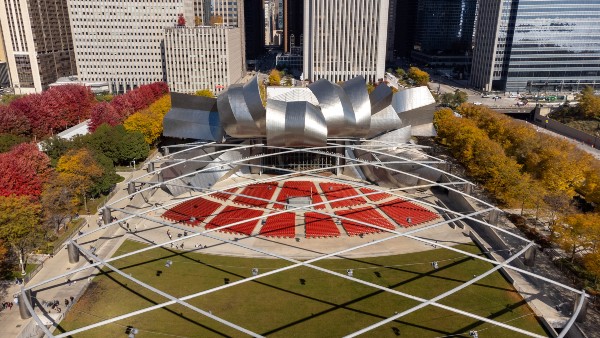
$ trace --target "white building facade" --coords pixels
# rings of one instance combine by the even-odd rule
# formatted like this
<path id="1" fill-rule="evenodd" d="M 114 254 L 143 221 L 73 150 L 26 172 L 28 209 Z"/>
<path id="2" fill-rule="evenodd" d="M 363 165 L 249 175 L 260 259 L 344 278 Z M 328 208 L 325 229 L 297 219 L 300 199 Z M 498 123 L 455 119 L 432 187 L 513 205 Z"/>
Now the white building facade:
<path id="1" fill-rule="evenodd" d="M 244 76 L 243 51 L 241 47 L 241 41 L 243 37 L 241 29 L 236 27 L 217 27 L 200 26 L 196 27 L 177 27 L 165 29 L 165 42 L 166 68 L 169 87 L 171 91 L 191 94 L 202 89 L 208 89 L 217 94 L 232 84 L 237 82 Z"/>
<path id="2" fill-rule="evenodd" d="M 184 13 L 184 5 L 182 0 L 68 0 L 69 10 L 79 79 L 84 82 L 109 82 L 112 93 L 122 93 L 145 84 L 166 80 L 164 51 L 164 28 L 176 26 L 179 14 Z"/>
<path id="3" fill-rule="evenodd" d="M 305 80 L 313 81 L 323 78 L 333 82 L 345 81 L 359 75 L 363 76 L 369 81 L 374 82 L 384 77 L 389 7 L 389 0 L 340 0 L 334 1 L 312 0 L 304 0 L 304 64 L 303 71 Z"/>
<path id="4" fill-rule="evenodd" d="M 164 33 L 165 67 L 168 85 L 172 91 L 183 93 L 193 93 L 199 90 L 208 89 L 217 94 L 232 84 L 238 82 L 245 74 L 245 40 L 243 0 L 184 0 L 184 10 L 185 24 L 175 27 L 165 28 Z"/>
<path id="5" fill-rule="evenodd" d="M 73 75 L 75 71 L 75 59 L 67 6 L 67 0 L 44 1 L 40 0 L 0 0 L 0 23 L 6 50 L 7 64 L 15 94 L 21 94 L 38 93 L 48 88 L 49 84 L 55 82 L 59 77 Z"/>

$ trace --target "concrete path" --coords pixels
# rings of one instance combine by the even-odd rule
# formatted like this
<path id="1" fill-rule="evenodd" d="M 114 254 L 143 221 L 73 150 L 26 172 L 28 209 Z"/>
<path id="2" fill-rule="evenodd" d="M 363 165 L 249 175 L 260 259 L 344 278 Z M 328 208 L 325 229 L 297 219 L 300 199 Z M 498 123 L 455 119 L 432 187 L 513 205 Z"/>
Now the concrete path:
<path id="1" fill-rule="evenodd" d="M 46 322 L 59 321 L 66 311 L 64 300 L 74 296 L 75 301 L 84 292 L 88 282 L 88 278 L 97 272 L 94 267 L 80 272 L 59 278 L 49 283 L 35 287 L 32 294 L 36 312 L 41 316 L 46 318 Z M 32 337 L 36 327 L 33 319 L 21 319 L 18 306 L 13 306 L 12 310 L 0 311 L 0 338 Z M 55 256 L 46 260 L 43 267 L 25 286 L 29 287 L 67 273 L 84 265 L 85 261 L 82 256 L 77 264 L 69 264 L 66 247 L 57 252 Z M 125 238 L 126 231 L 121 228 L 114 226 L 101 231 L 96 231 L 85 237 L 85 241 L 79 241 L 85 246 L 96 246 L 98 255 L 105 258 L 111 256 Z M 112 200 L 127 196 L 127 183 L 132 178 L 146 173 L 140 170 L 132 173 L 119 173 L 127 179 L 115 186 L 117 193 L 113 196 Z M 2 302 L 12 300 L 14 294 L 20 292 L 20 286 L 11 284 L 2 295 Z M 98 219 L 98 215 L 85 216 L 89 226 L 81 228 L 84 233 L 98 229 L 95 225 Z M 61 313 L 42 305 L 43 302 L 48 302 L 57 299 L 60 303 Z"/>

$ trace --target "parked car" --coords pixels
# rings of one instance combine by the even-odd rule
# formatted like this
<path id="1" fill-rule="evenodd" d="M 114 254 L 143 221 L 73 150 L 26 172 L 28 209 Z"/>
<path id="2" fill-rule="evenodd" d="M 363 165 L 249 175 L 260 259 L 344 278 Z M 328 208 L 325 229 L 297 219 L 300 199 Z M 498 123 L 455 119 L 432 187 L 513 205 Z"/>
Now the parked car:
<path id="1" fill-rule="evenodd" d="M 484 94 L 480 97 L 485 98 L 489 98 L 492 96 L 488 94 Z"/>

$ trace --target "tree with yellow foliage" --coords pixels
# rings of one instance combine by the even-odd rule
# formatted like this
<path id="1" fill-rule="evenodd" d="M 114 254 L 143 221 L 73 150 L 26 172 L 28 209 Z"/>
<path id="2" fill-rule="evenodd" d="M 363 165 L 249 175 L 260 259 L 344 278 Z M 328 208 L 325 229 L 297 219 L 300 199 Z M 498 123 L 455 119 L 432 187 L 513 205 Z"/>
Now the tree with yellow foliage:
<path id="1" fill-rule="evenodd" d="M 41 202 L 46 223 L 55 229 L 55 233 L 58 233 L 59 227 L 63 223 L 76 213 L 80 202 L 77 196 L 77 182 L 71 180 L 71 175 L 67 173 L 55 173 L 49 181 L 44 187 L 41 197 Z"/>
<path id="2" fill-rule="evenodd" d="M 197 91 L 193 94 L 196 96 L 207 97 L 214 98 L 215 96 L 215 95 L 211 90 L 207 89 L 202 89 Z"/>
<path id="3" fill-rule="evenodd" d="M 281 84 L 281 74 L 277 69 L 273 69 L 270 73 L 268 79 L 270 87 L 271 86 L 280 86 Z"/>
<path id="4" fill-rule="evenodd" d="M 103 169 L 98 163 L 91 152 L 86 148 L 80 148 L 68 152 L 63 156 L 59 160 L 56 168 L 56 172 L 61 175 L 64 180 L 73 184 L 72 188 L 76 193 L 82 197 L 86 211 L 87 209 L 87 194 L 92 190 L 93 186 L 101 180 L 104 173 Z"/>
<path id="5" fill-rule="evenodd" d="M 28 196 L 18 196 L 12 195 L 10 196 L 0 196 L 0 241 L 9 245 L 18 257 L 21 271 L 25 272 L 26 258 L 26 253 L 33 249 L 38 242 L 43 236 L 44 230 L 41 226 L 40 219 L 41 209 L 40 205 Z"/>
<path id="6" fill-rule="evenodd" d="M 417 86 L 426 86 L 430 80 L 430 77 L 428 73 L 416 67 L 410 67 L 407 75 L 409 79 L 413 80 Z"/>
<path id="7" fill-rule="evenodd" d="M 130 115 L 124 122 L 124 126 L 127 131 L 137 131 L 144 135 L 145 142 L 150 145 L 153 145 L 161 137 L 163 130 L 163 121 L 164 117 L 171 107 L 171 100 L 170 95 L 165 95 L 150 105 L 148 108 Z"/>
<path id="8" fill-rule="evenodd" d="M 595 250 L 600 242 L 600 214 L 587 214 L 579 213 L 566 216 L 560 219 L 554 233 L 556 243 L 566 252 L 570 254 L 570 258 L 573 263 L 578 253 L 587 252 L 591 250 Z"/>

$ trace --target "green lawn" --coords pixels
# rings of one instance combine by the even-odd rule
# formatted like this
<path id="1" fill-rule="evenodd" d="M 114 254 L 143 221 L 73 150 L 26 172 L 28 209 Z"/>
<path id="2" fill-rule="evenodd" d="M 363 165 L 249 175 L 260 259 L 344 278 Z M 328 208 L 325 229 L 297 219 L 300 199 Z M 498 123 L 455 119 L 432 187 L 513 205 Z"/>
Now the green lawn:
<path id="1" fill-rule="evenodd" d="M 312 269 L 301 267 L 215 292 L 190 300 L 191 304 L 257 333 L 271 337 L 339 337 L 363 328 L 416 305 L 417 301 L 358 284 Z M 343 273 L 351 267 L 357 278 L 425 298 L 432 298 L 489 269 L 491 265 L 442 249 L 412 254 L 364 259 L 338 259 L 322 261 L 318 265 Z M 201 291 L 251 276 L 251 268 L 256 267 L 263 273 L 290 264 L 281 260 L 225 257 L 157 249 L 115 262 L 115 266 L 151 285 L 177 296 L 181 296 Z M 163 302 L 164 298 L 142 288 L 114 273 L 107 273 L 94 279 L 87 292 L 69 313 L 57 331 L 63 332 Z M 79 337 L 125 337 L 125 326 L 131 325 L 141 330 L 138 337 L 204 337 L 245 336 L 241 333 L 179 305 L 149 312 L 75 335 Z M 523 300 L 498 272 L 443 300 L 443 304 L 452 306 L 544 335 L 546 334 Z M 434 337 L 447 336 L 468 337 L 469 330 L 478 329 L 481 337 L 518 337 L 519 334 L 432 306 L 428 306 L 363 335 L 370 337 Z M 116 255 L 142 248 L 143 244 L 128 241 L 117 251 Z M 464 245 L 460 248 L 480 254 L 475 245 Z M 434 271 L 429 263 L 434 260 L 439 261 L 439 269 Z M 171 268 L 164 267 L 167 259 L 174 261 Z"/>

